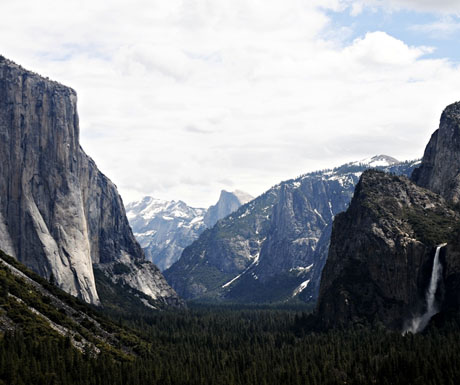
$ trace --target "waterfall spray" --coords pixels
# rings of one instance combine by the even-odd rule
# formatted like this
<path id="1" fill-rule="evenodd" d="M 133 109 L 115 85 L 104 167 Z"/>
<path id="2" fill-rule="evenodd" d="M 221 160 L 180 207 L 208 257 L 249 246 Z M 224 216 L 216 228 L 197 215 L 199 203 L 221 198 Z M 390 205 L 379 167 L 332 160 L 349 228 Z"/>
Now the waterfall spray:
<path id="1" fill-rule="evenodd" d="M 435 296 L 437 289 L 439 280 L 441 276 L 442 272 L 442 265 L 439 260 L 440 252 L 441 248 L 447 244 L 442 244 L 436 247 L 436 251 L 433 262 L 432 272 L 430 282 L 428 289 L 426 293 L 426 302 L 427 306 L 426 311 L 423 315 L 416 317 L 412 320 L 410 326 L 404 330 L 404 334 L 408 332 L 416 333 L 422 331 L 427 325 L 430 320 L 434 315 L 438 313 L 438 309 L 435 302 Z"/>

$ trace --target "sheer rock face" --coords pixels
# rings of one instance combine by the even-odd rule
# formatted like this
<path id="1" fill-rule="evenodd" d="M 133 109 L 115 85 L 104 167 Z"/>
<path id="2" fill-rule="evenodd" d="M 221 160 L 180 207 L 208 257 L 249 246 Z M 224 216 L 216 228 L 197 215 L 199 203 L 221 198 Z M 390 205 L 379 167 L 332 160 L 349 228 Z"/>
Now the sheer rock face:
<path id="1" fill-rule="evenodd" d="M 446 107 L 441 116 L 439 129 L 434 132 L 425 150 L 424 156 L 420 167 L 414 170 L 412 180 L 419 185 L 427 188 L 441 195 L 448 201 L 456 205 L 460 203 L 460 101 Z M 458 311 L 460 307 L 460 232 L 457 228 L 445 249 L 444 284 L 444 290 L 445 298 L 442 304 L 442 311 Z"/>
<path id="2" fill-rule="evenodd" d="M 350 206 L 346 212 L 338 216 L 334 222 L 328 259 L 322 275 L 317 314 L 324 328 L 358 322 L 379 322 L 391 328 L 404 329 L 404 323 L 421 315 L 426 309 L 426 292 L 430 279 L 436 246 L 447 242 L 441 251 L 442 276 L 436 290 L 436 306 L 444 314 L 460 310 L 460 235 L 459 226 L 460 216 L 454 204 L 458 204 L 460 197 L 460 103 L 454 103 L 446 108 L 441 116 L 440 127 L 432 136 L 426 148 L 420 167 L 414 170 L 411 181 L 386 174 L 367 171 L 361 178 Z"/>
<path id="3" fill-rule="evenodd" d="M 355 323 L 380 322 L 391 328 L 402 329 L 405 322 L 424 311 L 426 288 L 429 282 L 434 253 L 436 244 L 447 241 L 460 217 L 457 213 L 451 210 L 443 198 L 432 192 L 417 186 L 404 177 L 399 177 L 375 171 L 367 171 L 362 176 L 348 210 L 337 216 L 334 222 L 328 258 L 322 276 L 318 306 L 318 315 L 323 327 L 328 327 Z"/>
<path id="4" fill-rule="evenodd" d="M 131 261 L 144 259 L 142 250 L 135 240 L 125 215 L 123 204 L 114 184 L 99 171 L 93 161 L 84 153 L 79 144 L 79 126 L 76 105 L 77 97 L 74 90 L 34 74 L 0 56 L 0 179 L 0 249 L 4 250 L 46 278 L 53 276 L 56 282 L 62 289 L 91 303 L 99 304 L 91 263 L 107 263 L 115 261 L 125 254 L 130 256 Z M 169 295 L 176 296 L 171 288 Z M 157 279 L 163 279 L 160 273 Z"/>
<path id="5" fill-rule="evenodd" d="M 334 169 L 307 174 L 295 179 L 283 182 L 241 207 L 236 212 L 217 222 L 215 226 L 203 232 L 195 242 L 184 250 L 182 257 L 165 272 L 168 281 L 183 298 L 210 298 L 217 300 L 247 303 L 285 301 L 296 297 L 307 302 L 315 302 L 318 294 L 320 277 L 327 255 L 333 217 L 347 208 L 360 175 L 369 165 L 365 162 L 356 162 Z M 415 161 L 393 165 L 387 165 L 384 169 L 398 173 L 407 173 L 413 169 Z"/>
<path id="6" fill-rule="evenodd" d="M 457 204 L 460 200 L 460 101 L 447 107 L 442 114 L 439 129 L 434 132 L 425 150 L 422 162 L 421 167 L 415 170 L 411 179 L 418 185 L 429 189 L 439 194 L 449 201 Z"/>
<path id="7" fill-rule="evenodd" d="M 318 241 L 327 225 L 334 215 L 346 208 L 358 177 L 351 173 L 339 180 L 325 180 L 322 175 L 312 175 L 281 183 L 242 207 L 232 214 L 217 222 L 211 229 L 205 230 L 194 243 L 185 249 L 180 259 L 165 272 L 167 279 L 183 298 L 210 298 L 217 300 L 237 301 L 242 303 L 280 301 L 292 298 L 296 289 L 300 289 L 296 294 L 311 295 L 310 287 L 306 290 L 300 290 L 302 283 L 307 281 L 320 264 L 315 261 L 315 252 Z"/>
<path id="8" fill-rule="evenodd" d="M 203 221 L 207 228 L 214 226 L 217 221 L 227 216 L 235 211 L 244 204 L 250 201 L 254 198 L 248 194 L 242 191 L 237 190 L 232 192 L 228 192 L 222 189 L 218 202 L 214 205 L 209 207 L 204 217 Z"/>

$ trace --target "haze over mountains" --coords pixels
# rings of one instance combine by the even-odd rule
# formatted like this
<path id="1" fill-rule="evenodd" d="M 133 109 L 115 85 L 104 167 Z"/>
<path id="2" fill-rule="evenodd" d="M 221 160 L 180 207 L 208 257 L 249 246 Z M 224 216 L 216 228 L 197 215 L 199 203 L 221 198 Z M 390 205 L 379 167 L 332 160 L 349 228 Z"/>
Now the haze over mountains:
<path id="1" fill-rule="evenodd" d="M 3 191 L 0 206 L 2 235 L 0 247 L 46 278 L 51 279 L 68 292 L 94 304 L 100 304 L 98 284 L 104 294 L 115 292 L 111 285 L 126 287 L 125 292 L 138 295 L 138 301 L 153 301 L 148 305 L 154 307 L 161 303 L 179 305 L 180 301 L 156 267 L 147 261 L 129 226 L 123 205 L 114 185 L 100 172 L 79 146 L 75 91 L 27 71 L 2 57 L 1 87 L 2 99 L 1 109 L 2 165 Z M 170 283 L 187 299 L 195 298 L 244 302 L 271 302 L 299 298 L 310 303 L 316 300 L 321 272 L 326 259 L 331 223 L 336 214 L 346 209 L 360 175 L 366 168 L 375 167 L 399 174 L 409 174 L 415 163 L 399 163 L 393 158 L 381 155 L 364 161 L 350 163 L 335 169 L 312 173 L 281 183 L 255 199 L 242 192 L 222 192 L 218 202 L 207 210 L 191 208 L 182 202 L 167 202 L 148 198 L 129 206 L 131 221 L 149 256 L 163 267 Z"/>
<path id="2" fill-rule="evenodd" d="M 460 375 L 460 101 L 460 68 L 460 0 L 211 1 L 207 0 L 58 1 L 6 0 L 0 3 L 0 249 L 0 385 L 456 385 Z M 1 56 L 12 57 L 41 76 Z"/>
<path id="3" fill-rule="evenodd" d="M 144 251 L 147 258 L 157 265 L 162 271 L 168 268 L 179 259 L 184 248 L 189 245 L 207 228 L 211 227 L 220 219 L 235 211 L 243 204 L 254 198 L 248 194 L 238 190 L 231 192 L 222 190 L 218 202 L 207 209 L 193 208 L 181 201 L 169 201 L 146 197 L 139 201 L 127 204 L 127 215 L 136 237 Z"/>

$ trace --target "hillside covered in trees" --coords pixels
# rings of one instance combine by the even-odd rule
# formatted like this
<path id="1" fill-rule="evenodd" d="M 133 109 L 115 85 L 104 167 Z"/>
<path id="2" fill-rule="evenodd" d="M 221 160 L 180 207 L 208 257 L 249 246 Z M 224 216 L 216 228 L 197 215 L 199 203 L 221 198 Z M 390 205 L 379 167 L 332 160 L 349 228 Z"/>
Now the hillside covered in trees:
<path id="1" fill-rule="evenodd" d="M 154 312 L 137 315 L 121 314 L 108 309 L 105 315 L 48 284 L 42 279 L 41 284 L 54 294 L 52 299 L 2 264 L 0 271 L 0 299 L 3 330 L 0 339 L 0 384 L 16 385 L 29 384 L 95 385 L 194 384 L 373 384 L 455 384 L 460 375 L 460 336 L 458 320 L 438 319 L 424 334 L 403 335 L 380 328 L 376 325 L 324 332 L 313 331 L 312 318 L 306 309 L 293 306 L 270 307 L 212 306 L 189 303 L 189 310 Z M 69 315 L 77 310 L 89 318 L 79 326 Z M 54 310 L 54 297 L 59 298 L 73 309 Z M 67 332 L 59 331 L 55 325 L 67 325 Z M 32 277 L 33 274 L 16 262 L 16 266 Z M 33 299 L 37 311 L 32 311 L 29 303 Z M 77 341 L 88 341 L 83 347 Z"/>

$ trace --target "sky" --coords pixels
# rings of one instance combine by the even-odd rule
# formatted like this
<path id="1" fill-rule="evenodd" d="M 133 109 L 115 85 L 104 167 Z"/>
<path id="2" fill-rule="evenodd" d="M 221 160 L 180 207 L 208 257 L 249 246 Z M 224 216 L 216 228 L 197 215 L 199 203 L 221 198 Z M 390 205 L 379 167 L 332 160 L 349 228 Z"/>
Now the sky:
<path id="1" fill-rule="evenodd" d="M 244 190 L 255 197 L 279 182 L 315 170 L 329 168 L 378 154 L 386 154 L 402 160 L 420 158 L 430 136 L 438 126 L 440 114 L 445 106 L 460 99 L 460 0 L 273 0 L 78 0 L 1 0 L 0 54 L 31 70 L 70 86 L 77 91 L 82 145 L 98 166 L 117 186 L 125 203 L 150 195 L 158 198 L 181 200 L 195 207 L 207 207 L 217 201 L 220 190 Z"/>

